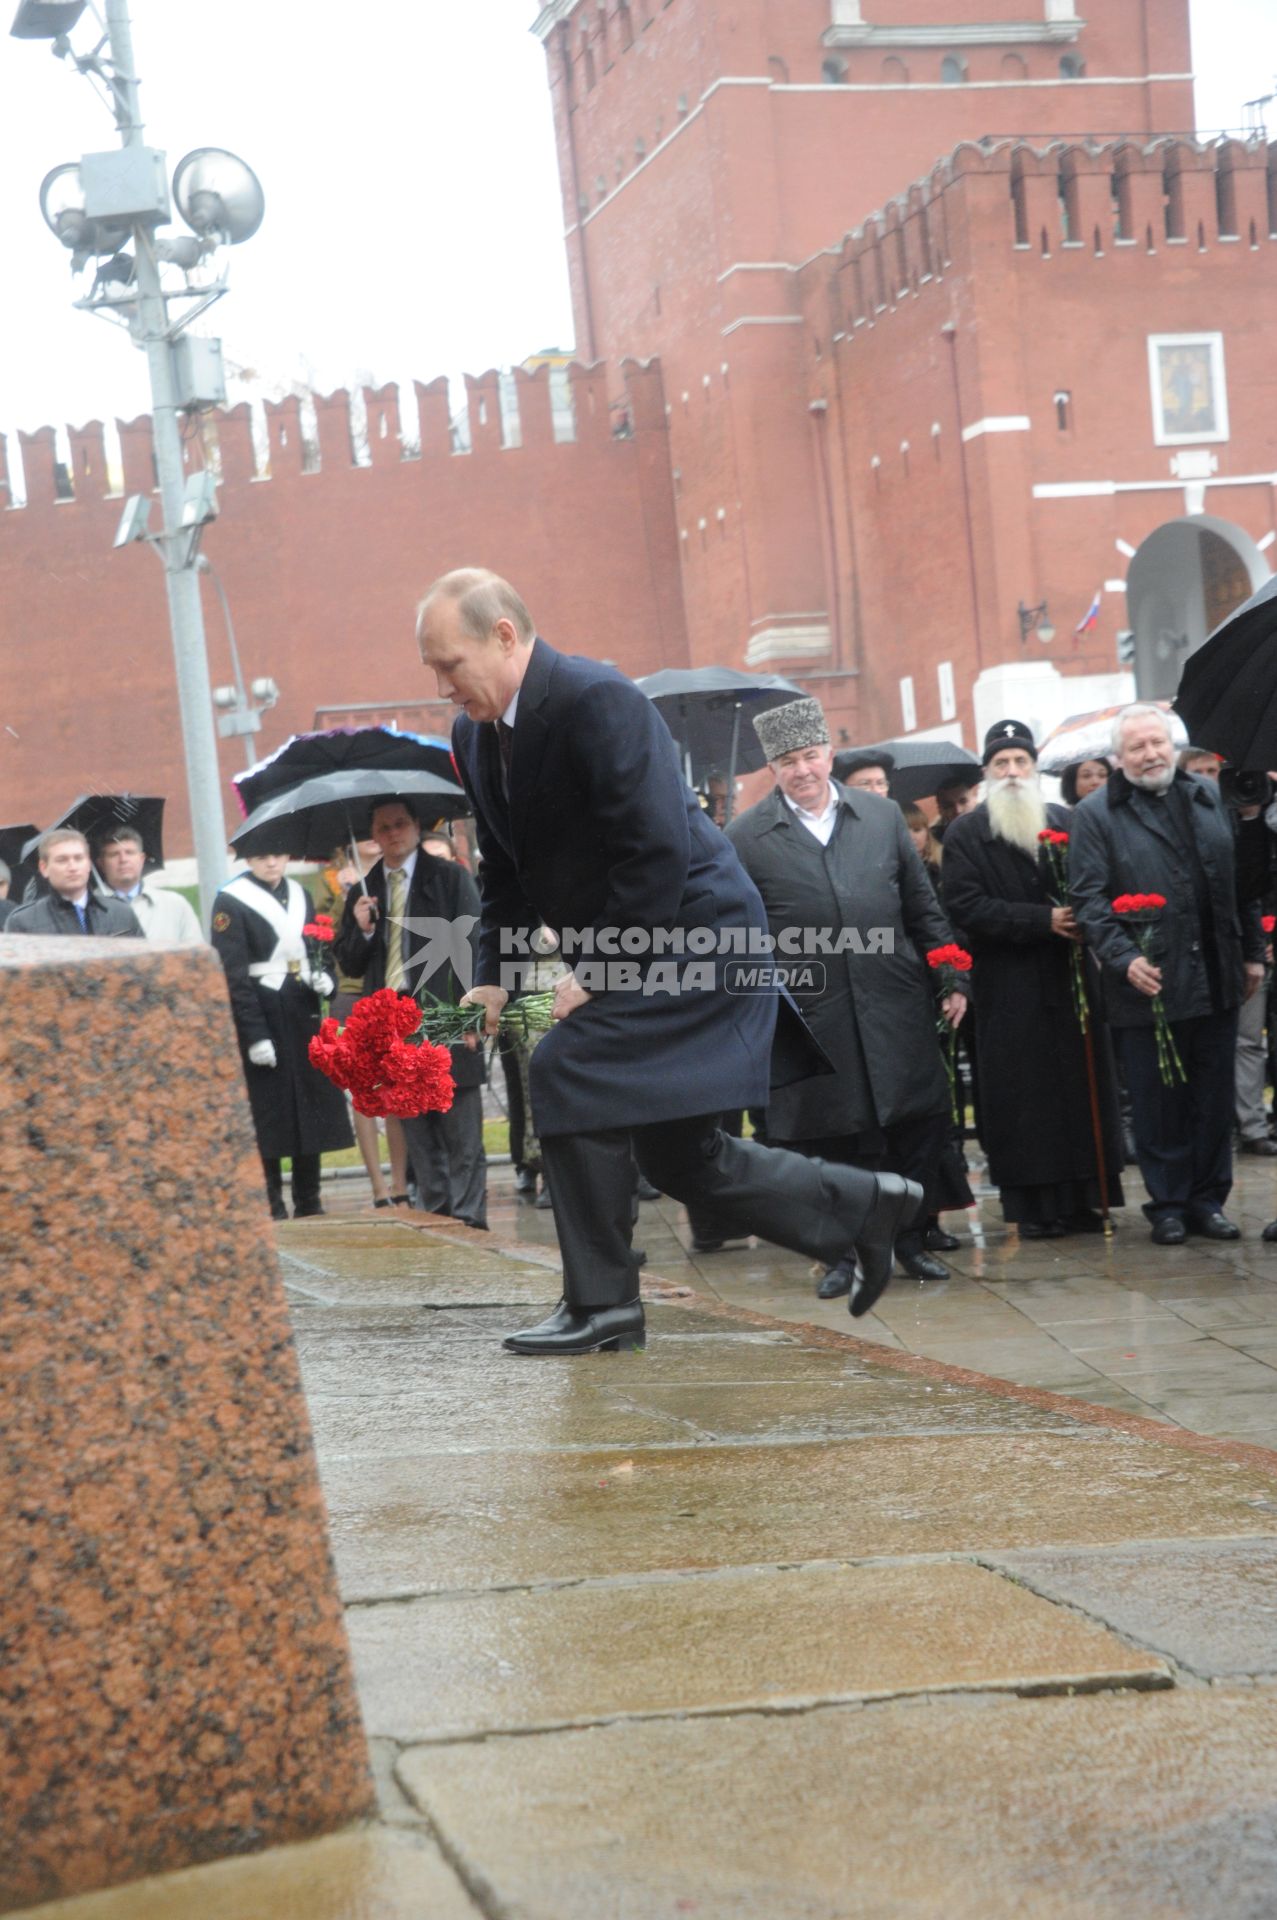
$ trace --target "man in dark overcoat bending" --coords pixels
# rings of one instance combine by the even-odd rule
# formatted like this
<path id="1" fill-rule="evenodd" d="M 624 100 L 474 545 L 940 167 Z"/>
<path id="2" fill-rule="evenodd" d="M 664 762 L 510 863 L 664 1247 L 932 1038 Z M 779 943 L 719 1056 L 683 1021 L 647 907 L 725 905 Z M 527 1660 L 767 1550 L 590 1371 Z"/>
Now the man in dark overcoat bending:
<path id="1" fill-rule="evenodd" d="M 480 938 L 476 985 L 466 999 L 485 1005 L 492 1032 L 541 925 L 554 929 L 572 969 L 555 988 L 555 1024 L 531 1056 L 531 1095 L 564 1263 L 564 1300 L 545 1322 L 507 1339 L 510 1350 L 534 1354 L 576 1353 L 642 1344 L 644 1323 L 631 1238 L 631 1136 L 643 1171 L 660 1191 L 709 1208 L 736 1234 L 753 1233 L 830 1263 L 855 1242 L 864 1271 L 848 1302 L 853 1315 L 868 1310 L 889 1279 L 895 1233 L 912 1222 L 922 1199 L 917 1185 L 758 1146 L 722 1133 L 719 1113 L 767 1103 L 779 995 L 765 967 L 766 919 L 756 890 L 681 778 L 673 741 L 654 706 L 614 668 L 557 653 L 536 636 L 527 608 L 509 583 L 483 570 L 465 569 L 442 577 L 421 602 L 416 633 L 423 662 L 459 713 L 452 736 L 458 770 L 474 805 L 482 857 Z M 817 1053 L 791 1006 L 776 1054 L 781 1077 L 811 1074 Z"/>

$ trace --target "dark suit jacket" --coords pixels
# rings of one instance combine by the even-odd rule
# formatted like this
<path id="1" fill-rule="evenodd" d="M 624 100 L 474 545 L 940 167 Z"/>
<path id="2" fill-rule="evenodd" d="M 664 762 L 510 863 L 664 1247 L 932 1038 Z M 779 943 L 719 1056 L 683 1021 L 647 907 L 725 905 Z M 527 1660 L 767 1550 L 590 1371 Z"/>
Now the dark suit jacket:
<path id="1" fill-rule="evenodd" d="M 404 917 L 414 921 L 470 922 L 469 927 L 457 928 L 456 936 L 469 947 L 472 967 L 478 946 L 477 931 L 480 903 L 474 880 L 465 867 L 418 850 Z M 366 885 L 379 910 L 371 939 L 364 935 L 353 916 L 360 889 L 350 888 L 334 945 L 334 955 L 343 975 L 361 981 L 365 993 L 376 991 L 385 985 L 387 884 L 384 862 L 378 860 L 366 876 Z M 406 991 L 417 994 L 421 989 L 441 1000 L 455 1003 L 473 982 L 462 979 L 447 957 L 447 945 L 420 926 L 405 932 Z M 483 1051 L 452 1048 L 453 1077 L 458 1087 L 480 1086 L 486 1078 Z"/>
<path id="2" fill-rule="evenodd" d="M 653 704 L 614 668 L 558 653 L 537 639 L 521 690 L 514 729 L 509 797 L 504 791 L 495 726 L 459 717 L 452 736 L 458 769 L 474 804 L 483 865 L 478 983 L 504 985 L 522 934 L 543 924 L 596 936 L 611 928 L 677 936 L 690 930 L 766 929 L 761 900 L 724 836 L 710 823 L 682 779 L 672 738 Z M 538 1130 L 544 1135 L 640 1124 L 766 1103 L 777 1003 L 776 991 L 726 992 L 721 959 L 715 955 L 709 990 L 647 993 L 608 985 L 543 1039 L 533 1054 L 531 1080 Z M 818 1070 L 819 1054 L 809 1046 L 800 1071 Z"/>

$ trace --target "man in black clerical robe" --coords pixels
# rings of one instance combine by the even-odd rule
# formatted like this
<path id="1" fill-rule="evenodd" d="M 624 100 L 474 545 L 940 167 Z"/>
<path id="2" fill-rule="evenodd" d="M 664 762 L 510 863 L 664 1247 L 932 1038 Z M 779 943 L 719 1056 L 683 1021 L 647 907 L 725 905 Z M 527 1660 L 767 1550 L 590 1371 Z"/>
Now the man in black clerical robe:
<path id="1" fill-rule="evenodd" d="M 1025 1240 L 1098 1229 L 1103 1198 L 1111 1207 L 1123 1204 L 1121 1133 L 1108 1033 L 1092 1002 L 1090 962 L 1082 961 L 1104 1151 L 1106 1193 L 1100 1189 L 1084 1039 L 1075 1004 L 1071 954 L 1079 949 L 1079 933 L 1038 836 L 1044 830 L 1067 832 L 1072 817 L 1068 808 L 1046 805 L 1039 790 L 1033 734 L 1018 721 L 1003 721 L 989 730 L 984 755 L 988 793 L 980 807 L 953 820 L 944 839 L 943 884 L 946 909 L 974 957 L 974 1002 L 981 1081 L 981 1126 L 991 1182 L 999 1187 L 1004 1215 Z"/>

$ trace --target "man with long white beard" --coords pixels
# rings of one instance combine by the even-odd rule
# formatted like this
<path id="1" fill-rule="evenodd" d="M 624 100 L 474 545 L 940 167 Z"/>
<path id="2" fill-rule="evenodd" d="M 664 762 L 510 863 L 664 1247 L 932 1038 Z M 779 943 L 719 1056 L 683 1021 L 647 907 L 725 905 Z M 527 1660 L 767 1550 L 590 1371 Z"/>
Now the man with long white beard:
<path id="1" fill-rule="evenodd" d="M 1150 1198 L 1145 1207 L 1157 1245 L 1181 1244 L 1191 1231 L 1219 1241 L 1239 1238 L 1239 1229 L 1222 1212 L 1232 1184 L 1231 1136 L 1238 1009 L 1263 978 L 1264 940 L 1257 907 L 1238 911 L 1233 826 L 1215 783 L 1178 772 L 1166 714 L 1160 708 L 1138 703 L 1122 710 L 1115 720 L 1113 746 L 1119 769 L 1075 810 L 1072 821 L 1071 890 L 1078 921 L 1101 964 L 1105 1011 L 1115 1037 L 1131 1102 L 1139 1164 Z M 1131 893 L 1160 896 L 1144 952 L 1140 928 L 1114 909 L 1114 900 Z M 1169 1024 L 1170 1048 L 1159 1028 L 1159 1014 Z"/>
<path id="2" fill-rule="evenodd" d="M 1050 855 L 1039 838 L 1044 831 L 1068 834 L 1070 810 L 1046 803 L 1041 791 L 1031 730 L 1016 720 L 1004 720 L 990 729 L 985 744 L 986 799 L 973 811 L 954 819 L 945 836 L 942 880 L 946 910 L 974 957 L 973 981 L 981 1098 L 981 1137 L 988 1156 L 990 1180 L 999 1187 L 1004 1216 L 1026 1241 L 1100 1229 L 1102 1201 L 1121 1206 L 1121 1134 L 1107 1034 L 1089 1010 L 1107 1184 L 1101 1192 L 1084 1039 L 1076 1005 L 1072 955 L 1080 939 L 1074 916 L 1056 881 Z"/>

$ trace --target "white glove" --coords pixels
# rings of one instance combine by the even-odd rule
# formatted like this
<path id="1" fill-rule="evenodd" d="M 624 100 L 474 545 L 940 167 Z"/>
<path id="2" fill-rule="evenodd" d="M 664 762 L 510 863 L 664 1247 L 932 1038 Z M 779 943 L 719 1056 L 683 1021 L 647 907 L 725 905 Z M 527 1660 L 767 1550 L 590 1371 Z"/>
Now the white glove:
<path id="1" fill-rule="evenodd" d="M 321 970 L 312 977 L 313 989 L 319 997 L 326 999 L 331 998 L 335 991 L 336 983 L 331 974 L 325 970 Z"/>
<path id="2" fill-rule="evenodd" d="M 274 1069 L 277 1065 L 277 1054 L 273 1040 L 265 1039 L 252 1044 L 248 1051 L 248 1059 L 254 1066 Z"/>

